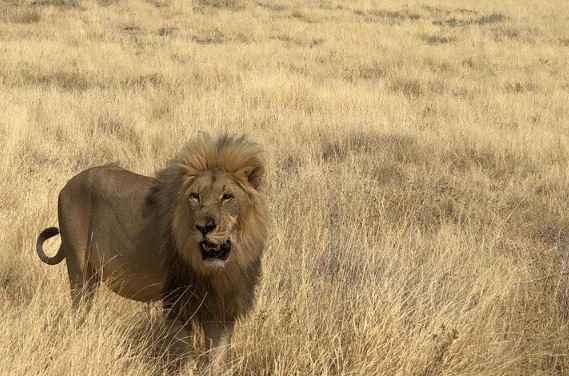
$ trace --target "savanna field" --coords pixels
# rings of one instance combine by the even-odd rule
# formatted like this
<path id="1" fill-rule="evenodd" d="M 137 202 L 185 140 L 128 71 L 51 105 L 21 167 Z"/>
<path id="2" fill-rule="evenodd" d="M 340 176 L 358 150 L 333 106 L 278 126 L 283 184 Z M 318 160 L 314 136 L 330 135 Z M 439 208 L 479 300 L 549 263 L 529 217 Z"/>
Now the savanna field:
<path id="1" fill-rule="evenodd" d="M 121 0 L 0 0 L 0 375 L 170 375 L 180 355 L 162 318 L 160 304 L 146 305 L 125 300 L 102 288 L 97 295 L 94 308 L 83 326 L 75 328 L 65 263 L 50 267 L 40 262 L 34 248 L 38 231 L 57 224 L 57 194 L 70 177 L 88 167 L 113 161 L 138 173 L 152 174 L 174 156 L 184 142 L 202 131 L 246 133 L 265 146 L 268 169 L 267 186 L 272 222 L 255 311 L 237 325 L 233 346 L 233 373 L 244 375 L 569 375 L 569 4 L 565 1 L 466 1 Z M 181 374 L 200 374 L 189 354 Z M 51 255 L 58 249 L 59 237 L 46 243 Z"/>

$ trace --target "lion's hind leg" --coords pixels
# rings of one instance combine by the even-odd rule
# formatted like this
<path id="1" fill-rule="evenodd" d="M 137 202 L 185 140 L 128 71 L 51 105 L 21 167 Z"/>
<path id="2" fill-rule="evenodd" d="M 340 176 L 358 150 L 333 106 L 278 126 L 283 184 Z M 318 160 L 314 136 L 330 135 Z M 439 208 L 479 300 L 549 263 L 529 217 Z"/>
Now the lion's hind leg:
<path id="1" fill-rule="evenodd" d="M 73 247 L 70 243 L 64 245 L 68 251 L 66 261 L 70 286 L 72 306 L 73 311 L 79 315 L 79 322 L 82 323 L 91 309 L 96 291 L 101 282 L 99 273 L 90 264 L 88 258 L 88 252 L 86 248 Z"/>
<path id="2" fill-rule="evenodd" d="M 100 276 L 93 264 L 92 234 L 90 215 L 90 200 L 85 200 L 86 193 L 81 190 L 81 186 L 68 183 L 59 196 L 59 221 L 62 240 L 62 245 L 65 250 L 67 268 L 71 291 L 72 309 L 80 315 L 80 322 L 83 322 L 91 307 L 96 290 L 100 283 Z"/>
<path id="3" fill-rule="evenodd" d="M 100 278 L 97 272 L 89 272 L 78 278 L 70 276 L 72 306 L 76 311 L 83 310 L 87 313 L 91 310 L 94 297 L 97 289 L 100 285 Z"/>

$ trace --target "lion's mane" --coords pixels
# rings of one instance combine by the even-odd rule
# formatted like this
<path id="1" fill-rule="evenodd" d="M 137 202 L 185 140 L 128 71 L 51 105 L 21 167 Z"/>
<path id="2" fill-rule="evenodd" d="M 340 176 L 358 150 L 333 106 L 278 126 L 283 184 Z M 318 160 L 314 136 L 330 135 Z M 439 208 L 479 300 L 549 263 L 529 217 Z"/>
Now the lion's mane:
<path id="1" fill-rule="evenodd" d="M 244 137 L 224 136 L 214 139 L 207 135 L 203 135 L 187 145 L 178 156 L 157 173 L 156 183 L 147 198 L 153 216 L 160 223 L 165 241 L 162 250 L 167 271 L 167 279 L 163 293 L 164 306 L 171 309 L 171 314 L 185 319 L 196 318 L 202 320 L 232 321 L 244 314 L 251 308 L 254 300 L 254 288 L 259 279 L 261 271 L 260 261 L 267 237 L 268 216 L 263 189 L 265 170 L 260 146 Z M 242 210 L 238 220 L 238 231 L 232 251 L 232 259 L 223 269 L 210 272 L 188 255 L 192 253 L 199 254 L 196 245 L 188 244 L 190 228 L 188 223 L 187 196 L 187 188 L 195 177 L 202 173 L 219 168 L 230 176 L 247 170 L 249 184 L 240 184 L 248 199 L 240 204 Z"/>

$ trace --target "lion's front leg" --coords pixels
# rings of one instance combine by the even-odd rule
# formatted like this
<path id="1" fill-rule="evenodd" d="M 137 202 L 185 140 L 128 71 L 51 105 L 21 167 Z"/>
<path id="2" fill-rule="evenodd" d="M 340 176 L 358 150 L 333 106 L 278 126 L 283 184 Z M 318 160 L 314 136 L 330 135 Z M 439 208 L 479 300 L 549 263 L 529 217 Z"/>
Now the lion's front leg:
<path id="1" fill-rule="evenodd" d="M 208 322 L 203 325 L 206 338 L 207 346 L 207 350 L 209 361 L 209 366 L 210 374 L 215 375 L 231 375 L 231 340 L 234 329 L 234 323 L 213 322 Z"/>
<path id="2" fill-rule="evenodd" d="M 171 367 L 172 373 L 174 370 L 193 369 L 196 364 L 194 348 L 193 345 L 194 335 L 190 323 L 185 323 L 181 320 L 168 318 L 164 321 L 167 327 L 167 346 L 164 353 L 169 367 Z"/>

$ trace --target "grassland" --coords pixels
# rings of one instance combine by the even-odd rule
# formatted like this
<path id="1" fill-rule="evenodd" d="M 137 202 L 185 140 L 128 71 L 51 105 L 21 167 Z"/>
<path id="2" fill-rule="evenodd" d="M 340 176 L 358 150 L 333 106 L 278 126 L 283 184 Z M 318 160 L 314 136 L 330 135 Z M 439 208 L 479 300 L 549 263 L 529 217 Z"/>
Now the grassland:
<path id="1" fill-rule="evenodd" d="M 0 319 L 0 375 L 164 375 L 171 371 L 177 352 L 161 319 L 160 307 L 130 303 L 102 289 L 85 326 L 74 328 L 64 264 L 52 268 L 40 263 L 33 250 L 37 231 L 56 222 L 57 193 L 72 175 L 92 165 L 115 161 L 140 173 L 151 174 L 198 131 L 247 133 L 266 146 L 272 219 L 271 236 L 264 262 L 264 275 L 255 312 L 238 325 L 234 345 L 236 375 L 569 375 L 569 274 L 569 4 L 562 0 L 539 3 L 527 0 L 462 2 L 447 0 L 427 1 L 163 0 L 0 0 Z M 191 360 L 184 371 L 194 372 Z"/>

